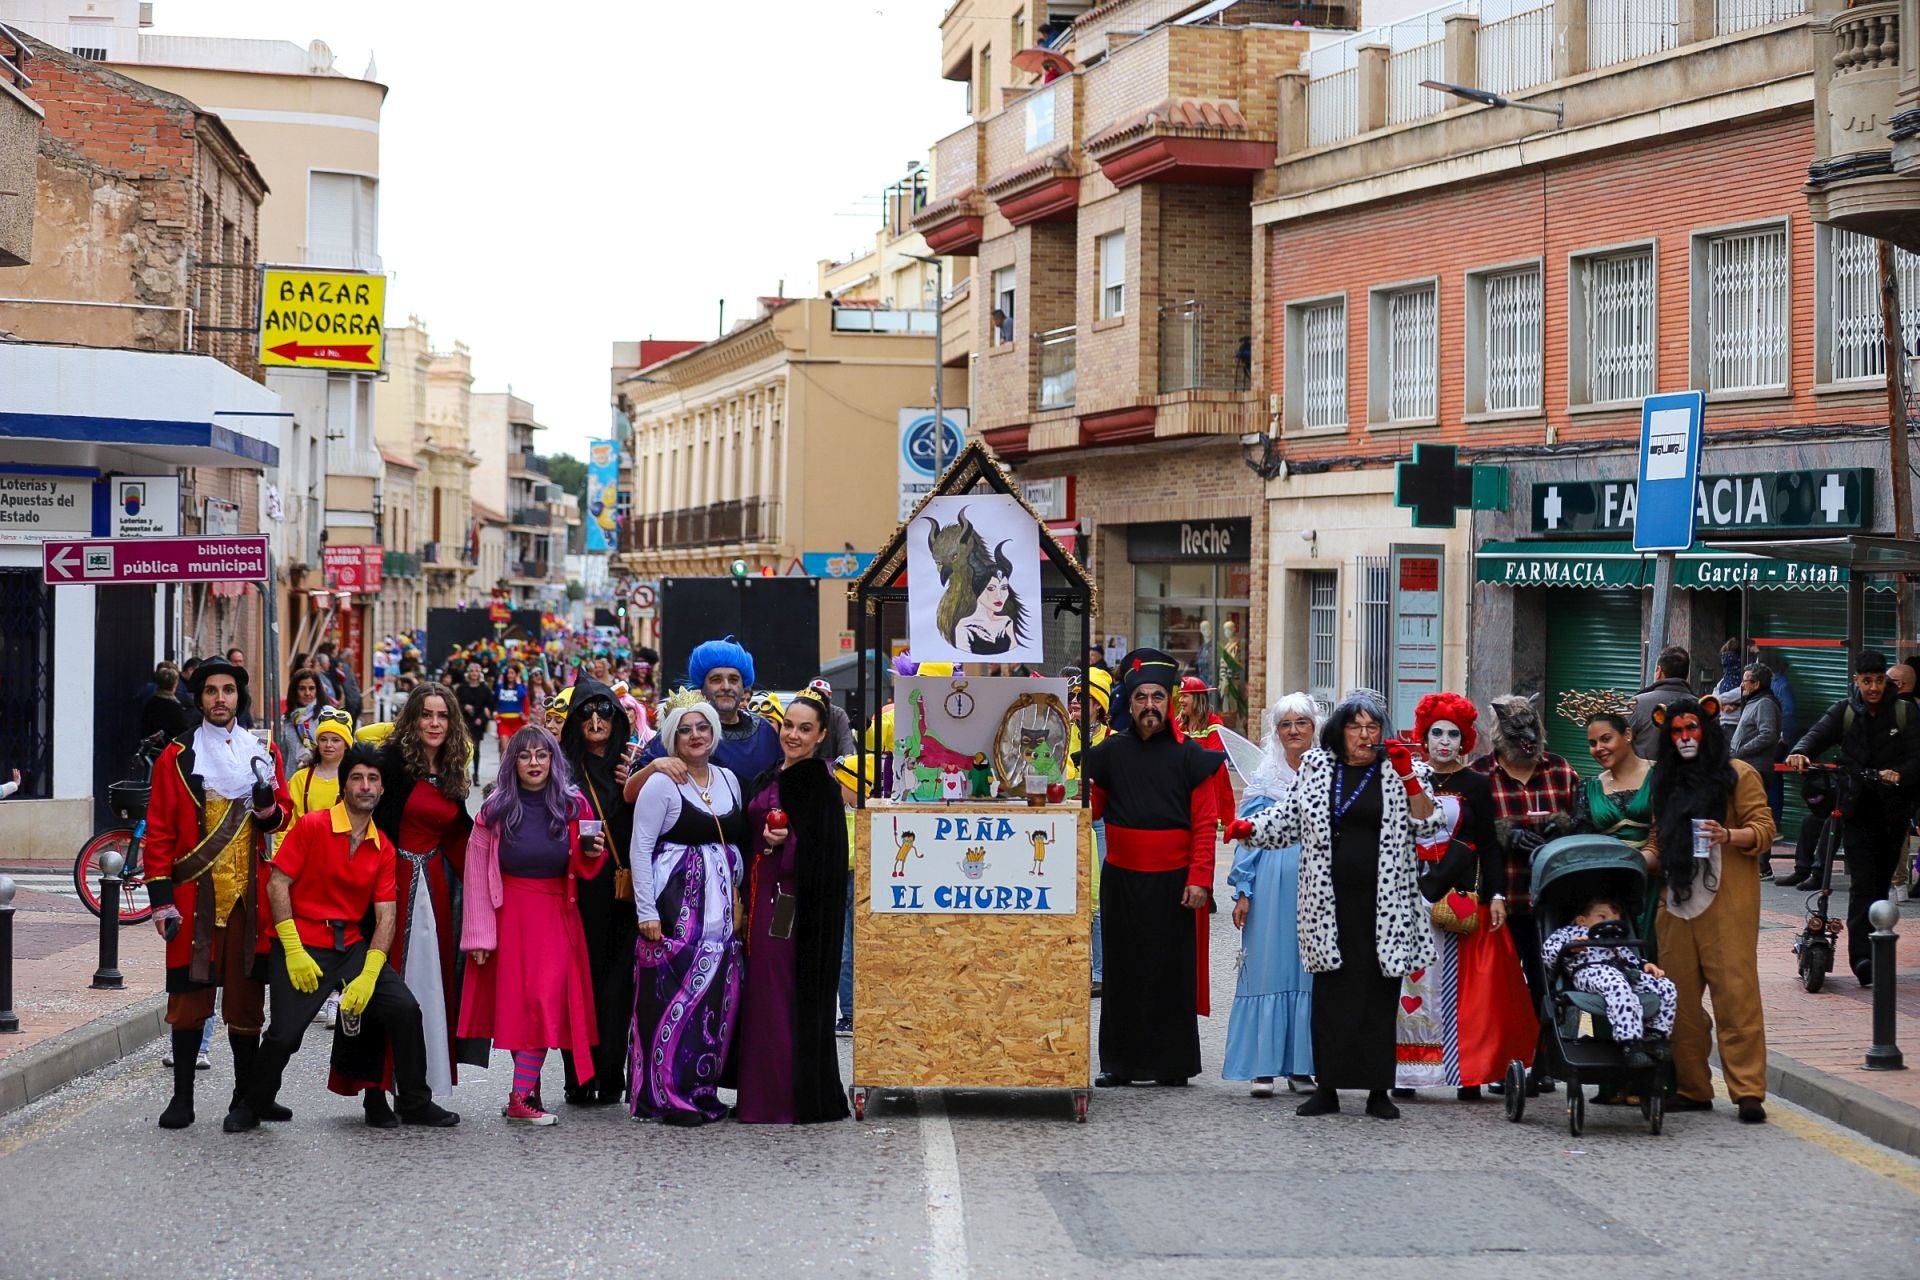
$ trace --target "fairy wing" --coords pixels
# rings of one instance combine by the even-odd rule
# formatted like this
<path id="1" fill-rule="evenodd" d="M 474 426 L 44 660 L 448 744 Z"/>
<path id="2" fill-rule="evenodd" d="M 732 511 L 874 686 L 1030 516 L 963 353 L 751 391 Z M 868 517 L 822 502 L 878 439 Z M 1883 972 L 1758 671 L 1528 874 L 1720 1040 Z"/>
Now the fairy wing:
<path id="1" fill-rule="evenodd" d="M 1243 783 L 1249 783 L 1264 761 L 1264 752 L 1260 746 L 1244 736 L 1222 725 L 1216 726 L 1214 730 L 1224 748 L 1232 769 L 1239 775 Z"/>

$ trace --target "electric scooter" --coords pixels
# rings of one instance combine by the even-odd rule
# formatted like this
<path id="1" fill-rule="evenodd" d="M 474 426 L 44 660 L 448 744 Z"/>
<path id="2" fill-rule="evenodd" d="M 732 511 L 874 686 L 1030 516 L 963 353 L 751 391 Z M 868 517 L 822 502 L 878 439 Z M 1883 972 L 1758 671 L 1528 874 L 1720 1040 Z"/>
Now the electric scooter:
<path id="1" fill-rule="evenodd" d="M 1841 850 L 1842 833 L 1847 812 L 1853 808 L 1864 784 L 1886 785 L 1875 770 L 1833 763 L 1810 762 L 1799 772 L 1784 764 L 1775 764 L 1775 771 L 1784 773 L 1820 771 L 1831 775 L 1837 784 L 1834 804 L 1818 842 L 1815 854 L 1820 873 L 1818 889 L 1807 897 L 1807 921 L 1793 943 L 1793 952 L 1799 957 L 1798 973 L 1806 992 L 1819 993 L 1834 964 L 1844 921 L 1834 916 L 1830 909 L 1836 863 Z"/>

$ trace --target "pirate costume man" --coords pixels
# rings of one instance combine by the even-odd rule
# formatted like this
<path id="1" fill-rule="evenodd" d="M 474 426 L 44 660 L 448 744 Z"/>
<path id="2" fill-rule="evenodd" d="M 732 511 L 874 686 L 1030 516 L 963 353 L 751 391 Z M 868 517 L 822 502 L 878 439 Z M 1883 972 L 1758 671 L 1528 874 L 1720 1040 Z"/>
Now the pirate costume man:
<path id="1" fill-rule="evenodd" d="M 1106 821 L 1107 850 L 1099 900 L 1104 965 L 1099 1087 L 1125 1086 L 1140 1078 L 1180 1086 L 1201 1070 L 1197 1014 L 1208 1014 L 1207 948 L 1217 820 L 1214 781 L 1221 757 L 1186 740 L 1169 712 L 1169 699 L 1179 684 L 1179 668 L 1173 657 L 1153 649 L 1138 649 L 1122 660 L 1122 690 L 1111 735 L 1085 752 L 1085 774 L 1091 785 L 1093 818 Z"/>
<path id="2" fill-rule="evenodd" d="M 174 1093 L 158 1121 L 162 1128 L 179 1129 L 193 1124 L 194 1063 L 205 1022 L 214 1014 L 216 989 L 235 1062 L 235 1088 L 230 1110 L 239 1108 L 257 1053 L 265 1016 L 263 958 L 267 943 L 261 920 L 260 887 L 266 838 L 283 828 L 292 809 L 278 752 L 240 726 L 250 707 L 246 670 L 215 658 L 197 666 L 189 686 L 203 721 L 166 747 L 153 769 L 144 854 L 148 889 L 156 908 L 153 919 L 166 942 L 167 1014 L 173 1047 Z"/>

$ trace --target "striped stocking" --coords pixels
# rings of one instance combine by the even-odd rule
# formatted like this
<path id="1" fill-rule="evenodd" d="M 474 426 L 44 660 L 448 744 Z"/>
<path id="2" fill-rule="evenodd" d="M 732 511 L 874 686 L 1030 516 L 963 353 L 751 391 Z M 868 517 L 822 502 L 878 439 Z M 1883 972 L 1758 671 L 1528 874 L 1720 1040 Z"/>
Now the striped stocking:
<path id="1" fill-rule="evenodd" d="M 535 1050 L 513 1051 L 512 1056 L 514 1066 L 512 1092 L 516 1095 L 524 1095 L 538 1092 L 541 1074 L 547 1050 Z"/>

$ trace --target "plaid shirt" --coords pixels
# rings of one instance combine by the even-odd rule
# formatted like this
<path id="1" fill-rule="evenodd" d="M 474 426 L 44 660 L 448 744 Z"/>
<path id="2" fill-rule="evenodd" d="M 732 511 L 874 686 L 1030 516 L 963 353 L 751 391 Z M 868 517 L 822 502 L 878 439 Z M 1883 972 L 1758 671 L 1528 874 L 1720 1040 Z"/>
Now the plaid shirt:
<path id="1" fill-rule="evenodd" d="M 1571 765 L 1563 758 L 1548 751 L 1526 784 L 1516 780 L 1500 765 L 1496 754 L 1490 754 L 1472 763 L 1472 768 L 1488 776 L 1495 803 L 1495 819 L 1508 821 L 1514 828 L 1540 829 L 1544 819 L 1528 817 L 1530 813 L 1572 813 L 1583 782 Z M 1506 897 L 1509 911 L 1532 912 L 1531 856 L 1506 851 L 1507 884 Z"/>

